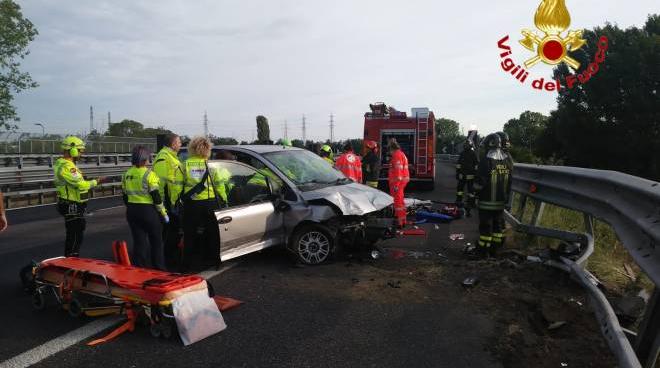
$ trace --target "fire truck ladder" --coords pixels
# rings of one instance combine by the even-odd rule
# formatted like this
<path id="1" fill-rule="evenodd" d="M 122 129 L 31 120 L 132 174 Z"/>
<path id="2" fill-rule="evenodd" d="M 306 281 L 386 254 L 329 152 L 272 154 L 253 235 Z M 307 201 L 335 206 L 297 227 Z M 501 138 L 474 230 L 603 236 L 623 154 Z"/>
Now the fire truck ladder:
<path id="1" fill-rule="evenodd" d="M 427 174 L 428 170 L 428 137 L 429 119 L 429 115 L 425 113 L 425 116 L 421 118 L 417 115 L 417 144 L 417 174 Z"/>

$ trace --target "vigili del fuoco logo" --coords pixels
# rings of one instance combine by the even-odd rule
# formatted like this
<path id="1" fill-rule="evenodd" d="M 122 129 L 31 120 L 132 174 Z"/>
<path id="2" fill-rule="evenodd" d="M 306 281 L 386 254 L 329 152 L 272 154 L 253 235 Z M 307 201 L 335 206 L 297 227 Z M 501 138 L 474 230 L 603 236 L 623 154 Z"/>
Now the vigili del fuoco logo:
<path id="1" fill-rule="evenodd" d="M 507 44 L 509 40 L 509 34 L 498 40 L 498 46 L 500 50 L 501 66 L 504 71 L 510 74 L 522 84 L 526 83 L 530 74 L 529 70 L 541 62 L 553 66 L 564 63 L 576 72 L 569 75 L 563 80 L 542 77 L 529 79 L 533 89 L 554 92 L 565 88 L 572 89 L 579 84 L 585 84 L 600 70 L 600 64 L 604 63 L 608 44 L 608 38 L 602 35 L 598 40 L 597 51 L 592 62 L 579 71 L 581 66 L 577 60 L 571 57 L 571 53 L 581 49 L 587 42 L 582 36 L 584 30 L 569 30 L 571 19 L 565 0 L 543 0 L 534 15 L 534 24 L 541 33 L 526 28 L 521 31 L 523 38 L 519 42 L 523 47 L 533 53 L 524 63 L 524 67 L 514 61 L 511 47 Z"/>

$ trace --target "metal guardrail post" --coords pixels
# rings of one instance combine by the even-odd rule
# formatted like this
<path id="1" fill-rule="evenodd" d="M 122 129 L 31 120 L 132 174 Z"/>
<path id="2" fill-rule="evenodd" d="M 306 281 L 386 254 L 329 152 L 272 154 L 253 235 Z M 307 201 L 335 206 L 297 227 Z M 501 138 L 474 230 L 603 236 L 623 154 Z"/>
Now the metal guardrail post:
<path id="1" fill-rule="evenodd" d="M 545 206 L 545 202 L 544 202 L 537 200 L 535 202 L 533 215 L 531 220 L 531 224 L 534 226 L 539 226 L 543 215 Z"/>
<path id="2" fill-rule="evenodd" d="M 586 233 L 590 234 L 593 238 L 594 234 L 594 225 L 593 216 L 587 213 L 583 213 L 584 223 Z"/>
<path id="3" fill-rule="evenodd" d="M 648 303 L 643 321 L 641 325 L 635 345 L 635 350 L 638 357 L 644 368 L 653 368 L 660 352 L 660 290 L 656 287 Z"/>
<path id="4" fill-rule="evenodd" d="M 528 198 L 527 195 L 521 193 L 520 195 L 520 199 L 516 218 L 520 221 L 522 221 L 524 214 L 527 201 Z"/>

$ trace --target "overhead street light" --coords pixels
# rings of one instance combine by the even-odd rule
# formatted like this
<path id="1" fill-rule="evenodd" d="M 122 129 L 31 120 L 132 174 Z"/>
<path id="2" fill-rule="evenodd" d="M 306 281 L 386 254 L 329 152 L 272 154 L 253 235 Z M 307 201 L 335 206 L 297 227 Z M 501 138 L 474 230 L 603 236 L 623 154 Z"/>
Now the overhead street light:
<path id="1" fill-rule="evenodd" d="M 42 130 L 42 137 L 46 136 L 45 135 L 45 128 L 43 124 L 41 123 L 36 123 L 33 125 L 40 126 Z"/>

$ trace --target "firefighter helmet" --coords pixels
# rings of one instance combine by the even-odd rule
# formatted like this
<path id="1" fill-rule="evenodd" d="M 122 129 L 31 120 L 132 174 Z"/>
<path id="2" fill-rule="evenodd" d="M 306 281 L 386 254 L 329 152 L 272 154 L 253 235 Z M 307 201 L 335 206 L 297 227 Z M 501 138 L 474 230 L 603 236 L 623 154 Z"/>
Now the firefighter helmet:
<path id="1" fill-rule="evenodd" d="M 292 144 L 290 140 L 285 138 L 284 140 L 283 138 L 281 142 L 282 146 L 288 147 L 292 147 Z"/>
<path id="2" fill-rule="evenodd" d="M 500 137 L 501 141 L 502 148 L 507 149 L 509 149 L 511 146 L 509 136 L 506 132 L 501 131 L 496 133 L 499 137 Z"/>
<path id="3" fill-rule="evenodd" d="M 501 139 L 499 135 L 495 133 L 491 133 L 493 134 L 490 134 L 482 141 L 482 145 L 488 150 L 501 148 L 502 144 Z"/>

